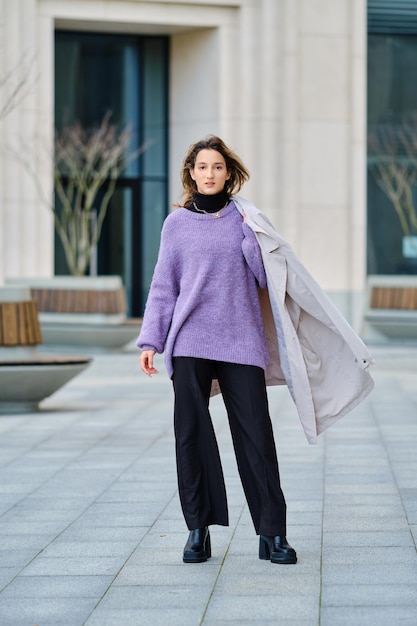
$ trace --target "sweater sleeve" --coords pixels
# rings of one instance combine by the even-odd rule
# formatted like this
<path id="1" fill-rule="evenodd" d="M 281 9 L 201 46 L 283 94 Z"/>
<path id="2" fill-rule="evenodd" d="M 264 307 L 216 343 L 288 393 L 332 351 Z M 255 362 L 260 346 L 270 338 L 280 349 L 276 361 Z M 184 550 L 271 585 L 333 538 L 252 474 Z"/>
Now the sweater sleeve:
<path id="1" fill-rule="evenodd" d="M 253 273 L 257 281 L 260 288 L 265 288 L 267 285 L 266 275 L 262 259 L 262 254 L 255 235 L 251 228 L 247 224 L 243 222 L 242 225 L 244 236 L 242 243 L 242 251 L 245 259 L 249 267 Z"/>
<path id="2" fill-rule="evenodd" d="M 161 240 L 157 263 L 154 272 L 147 300 L 141 330 L 136 345 L 141 349 L 153 349 L 158 353 L 163 353 L 179 291 L 177 265 L 175 259 L 175 246 L 173 240 L 173 232 L 166 221 L 161 234 Z"/>

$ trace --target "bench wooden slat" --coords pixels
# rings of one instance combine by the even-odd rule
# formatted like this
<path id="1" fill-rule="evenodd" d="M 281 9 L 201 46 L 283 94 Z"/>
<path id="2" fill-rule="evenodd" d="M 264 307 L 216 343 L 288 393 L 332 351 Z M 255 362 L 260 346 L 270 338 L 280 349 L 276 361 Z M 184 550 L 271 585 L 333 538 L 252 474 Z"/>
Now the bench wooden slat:
<path id="1" fill-rule="evenodd" d="M 17 341 L 18 345 L 27 345 L 30 332 L 27 327 L 26 321 L 25 306 L 25 302 L 16 302 L 16 315 L 17 337 Z M 30 321 L 28 318 L 28 323 Z"/>
<path id="2" fill-rule="evenodd" d="M 16 309 L 16 303 L 2 303 L 1 308 L 1 317 L 3 341 L 3 345 L 13 346 L 14 345 L 18 345 L 18 337 L 17 318 L 15 313 Z"/>
<path id="3" fill-rule="evenodd" d="M 27 341 L 29 345 L 34 345 L 37 343 L 35 335 L 35 330 L 31 321 L 31 309 L 30 302 L 23 302 L 22 305 L 23 305 L 22 309 L 24 329 L 24 336 L 27 337 Z M 21 340 L 23 341 L 23 336 Z"/>
<path id="4" fill-rule="evenodd" d="M 31 301 L 29 309 L 31 318 L 31 327 L 33 331 L 33 341 L 35 345 L 40 344 L 43 342 L 41 327 L 39 321 L 38 307 L 36 301 Z"/>

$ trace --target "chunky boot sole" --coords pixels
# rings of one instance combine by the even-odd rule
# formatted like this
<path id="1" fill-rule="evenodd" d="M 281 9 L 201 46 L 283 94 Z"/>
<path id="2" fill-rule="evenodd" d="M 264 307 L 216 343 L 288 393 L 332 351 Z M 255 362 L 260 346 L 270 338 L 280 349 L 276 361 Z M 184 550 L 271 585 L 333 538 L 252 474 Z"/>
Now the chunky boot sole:
<path id="1" fill-rule="evenodd" d="M 259 558 L 262 560 L 268 560 L 276 564 L 297 564 L 297 558 L 295 550 L 293 548 L 278 550 L 274 550 L 274 546 L 272 541 L 267 537 L 261 535 L 259 543 Z"/>

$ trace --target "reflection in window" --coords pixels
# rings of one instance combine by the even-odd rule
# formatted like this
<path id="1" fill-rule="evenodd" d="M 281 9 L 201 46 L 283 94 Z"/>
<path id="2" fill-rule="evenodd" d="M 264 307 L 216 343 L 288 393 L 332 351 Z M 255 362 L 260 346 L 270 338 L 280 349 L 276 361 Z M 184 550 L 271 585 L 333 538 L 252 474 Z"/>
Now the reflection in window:
<path id="1" fill-rule="evenodd" d="M 395 2 L 368 2 L 369 19 L 368 50 L 368 186 L 368 274 L 417 274 L 417 82 L 414 77 L 417 64 L 417 1 L 411 0 L 407 4 L 411 15 L 399 14 Z"/>

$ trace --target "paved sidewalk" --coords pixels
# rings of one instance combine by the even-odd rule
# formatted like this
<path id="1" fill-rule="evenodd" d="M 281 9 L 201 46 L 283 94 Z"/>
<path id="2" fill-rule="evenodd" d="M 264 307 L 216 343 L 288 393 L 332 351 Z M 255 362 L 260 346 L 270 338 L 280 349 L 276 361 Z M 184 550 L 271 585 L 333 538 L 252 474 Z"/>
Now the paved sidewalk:
<path id="1" fill-rule="evenodd" d="M 318 446 L 308 446 L 286 388 L 270 389 L 269 394 L 284 490 L 288 504 L 288 538 L 299 554 L 296 566 L 281 566 L 258 560 L 258 545 L 238 479 L 229 431 L 220 398 L 213 399 L 212 407 L 228 490 L 231 523 L 229 528 L 212 527 L 213 558 L 204 564 L 183 565 L 181 552 L 187 536 L 177 496 L 172 423 L 172 390 L 159 359 L 161 373 L 150 380 L 139 372 L 138 356 L 132 349 L 123 354 L 95 356 L 93 365 L 43 404 L 43 411 L 36 414 L 0 416 L 0 626 L 159 626 L 289 625 L 294 626 L 417 626 L 417 347 L 374 347 L 376 389 L 365 402 L 321 437 Z"/>

